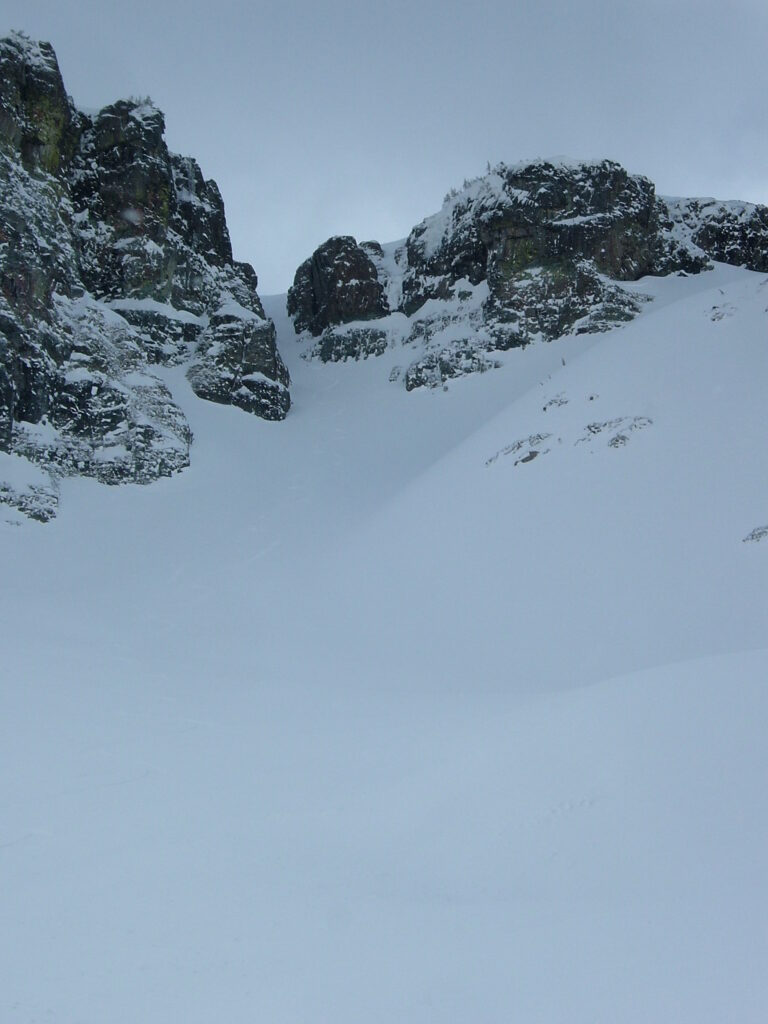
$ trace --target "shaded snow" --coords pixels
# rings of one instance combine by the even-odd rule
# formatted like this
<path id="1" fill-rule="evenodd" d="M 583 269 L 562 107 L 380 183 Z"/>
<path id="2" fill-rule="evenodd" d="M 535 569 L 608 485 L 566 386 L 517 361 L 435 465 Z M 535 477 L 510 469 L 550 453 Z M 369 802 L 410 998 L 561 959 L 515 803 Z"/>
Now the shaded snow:
<path id="1" fill-rule="evenodd" d="M 655 300 L 620 330 L 502 353 L 500 371 L 409 394 L 388 381 L 402 353 L 392 349 L 376 360 L 329 364 L 303 360 L 279 299 L 265 300 L 293 379 L 291 413 L 279 424 L 194 399 L 181 368 L 159 369 L 195 433 L 190 470 L 147 487 L 104 488 L 85 478 L 62 481 L 60 515 L 46 527 L 0 525 L 4 587 L 0 616 L 3 674 L 0 696 L 1 1021 L 18 1024 L 48 1019 L 94 1024 L 377 1022 L 593 1024 L 597 1021 L 763 1024 L 766 1011 L 768 800 L 766 793 L 768 544 L 741 541 L 768 518 L 768 458 L 764 445 L 768 287 L 764 276 L 721 267 L 695 278 L 645 279 L 631 288 Z"/>
<path id="2" fill-rule="evenodd" d="M 48 474 L 23 457 L 10 453 L 0 452 L 0 481 L 15 489 L 24 489 L 34 485 L 45 486 L 50 483 Z"/>

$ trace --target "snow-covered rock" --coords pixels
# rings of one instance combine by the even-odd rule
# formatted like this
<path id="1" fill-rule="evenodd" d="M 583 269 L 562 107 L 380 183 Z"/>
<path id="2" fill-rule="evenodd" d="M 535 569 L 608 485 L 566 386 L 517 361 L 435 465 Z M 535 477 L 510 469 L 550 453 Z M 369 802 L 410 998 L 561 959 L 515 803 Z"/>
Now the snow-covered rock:
<path id="1" fill-rule="evenodd" d="M 660 216 L 665 239 L 673 245 L 678 252 L 683 251 L 708 261 L 714 260 L 758 271 L 768 271 L 768 207 L 737 201 L 720 201 L 709 198 L 679 198 L 665 197 L 660 200 Z"/>
<path id="2" fill-rule="evenodd" d="M 274 325 L 263 312 L 252 267 L 233 260 L 222 200 L 215 182 L 205 181 L 195 160 L 167 152 L 163 114 L 148 100 L 121 100 L 90 116 L 77 110 L 65 91 L 54 50 L 16 33 L 0 42 L 0 451 L 21 453 L 53 474 L 87 474 L 107 483 L 148 482 L 186 467 L 192 431 L 152 365 L 190 363 L 190 380 L 200 397 L 237 406 L 269 419 L 282 419 L 289 408 L 288 374 L 276 348 Z"/>
<path id="3" fill-rule="evenodd" d="M 405 241 L 384 245 L 343 240 L 375 267 L 386 307 L 377 320 L 374 308 L 358 304 L 359 276 L 348 274 L 348 262 L 325 260 L 332 238 L 299 268 L 287 305 L 297 330 L 321 336 L 309 351 L 324 361 L 379 355 L 390 346 L 404 346 L 415 352 L 403 377 L 407 388 L 440 385 L 449 378 L 494 367 L 497 353 L 539 340 L 549 341 L 570 334 L 608 330 L 635 317 L 641 304 L 636 291 L 626 285 L 646 275 L 702 271 L 715 260 L 762 270 L 768 266 L 768 209 L 747 204 L 658 198 L 649 179 L 631 174 L 613 161 L 579 162 L 541 160 L 515 165 L 501 164 L 447 196 L 441 210 L 414 227 Z M 336 316 L 310 318 L 304 310 L 323 308 L 327 295 L 334 296 Z"/>

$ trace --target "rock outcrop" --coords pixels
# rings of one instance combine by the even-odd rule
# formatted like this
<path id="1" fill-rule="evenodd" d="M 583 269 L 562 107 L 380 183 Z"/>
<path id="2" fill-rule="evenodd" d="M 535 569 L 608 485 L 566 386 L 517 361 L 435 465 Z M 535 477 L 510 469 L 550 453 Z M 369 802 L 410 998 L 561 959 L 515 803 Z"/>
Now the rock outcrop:
<path id="1" fill-rule="evenodd" d="M 299 268 L 287 305 L 297 330 L 318 337 L 310 353 L 325 361 L 378 355 L 393 345 L 418 349 L 403 375 L 406 388 L 440 385 L 448 378 L 489 368 L 497 362 L 493 354 L 537 340 L 552 340 L 567 334 L 606 330 L 637 315 L 641 301 L 627 284 L 647 274 L 698 273 L 716 259 L 761 270 L 768 266 L 768 209 L 741 203 L 660 199 L 648 178 L 631 175 L 612 160 L 593 163 L 539 161 L 513 166 L 502 164 L 447 196 L 441 211 L 416 225 L 404 242 L 385 246 L 344 238 L 345 251 L 361 253 L 376 270 L 385 312 L 376 314 L 376 303 L 360 304 L 357 274 L 348 273 L 347 263 L 325 258 L 340 239 L 331 239 Z M 323 296 L 333 296 L 336 316 L 317 315 Z M 365 294 L 375 294 L 368 272 Z"/>
<path id="2" fill-rule="evenodd" d="M 188 363 L 191 386 L 202 398 L 232 404 L 271 420 L 284 417 L 289 407 L 288 374 L 276 348 L 274 326 L 265 315 L 256 291 L 257 277 L 250 266 L 233 260 L 222 200 L 215 182 L 205 180 L 195 160 L 168 153 L 163 115 L 149 100 L 123 100 L 89 116 L 77 110 L 66 93 L 53 48 L 17 34 L 0 41 L 0 452 L 21 454 L 49 472 L 53 494 L 58 475 L 86 474 L 108 483 L 147 482 L 188 465 L 191 436 L 186 420 L 157 371 L 160 365 Z M 0 500 L 12 490 L 0 481 Z"/>
<path id="3" fill-rule="evenodd" d="M 355 321 L 379 318 L 388 312 L 376 267 L 366 250 L 350 236 L 337 236 L 327 240 L 297 270 L 294 283 L 287 296 L 288 311 L 299 330 L 306 330 L 316 336 L 328 327 Z"/>
<path id="4" fill-rule="evenodd" d="M 724 202 L 709 198 L 665 198 L 660 200 L 660 217 L 667 245 L 672 246 L 673 252 L 697 254 L 704 266 L 711 260 L 744 267 L 760 272 L 768 272 L 768 207 L 737 201 Z"/>

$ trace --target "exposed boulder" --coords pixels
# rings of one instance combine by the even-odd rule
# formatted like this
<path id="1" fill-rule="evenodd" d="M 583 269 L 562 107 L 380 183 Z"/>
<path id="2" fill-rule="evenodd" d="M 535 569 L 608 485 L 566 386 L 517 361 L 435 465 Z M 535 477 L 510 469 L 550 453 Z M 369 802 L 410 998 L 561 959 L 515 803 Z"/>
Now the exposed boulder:
<path id="1" fill-rule="evenodd" d="M 493 353 L 539 340 L 552 340 L 568 334 L 607 330 L 637 315 L 641 300 L 626 284 L 650 273 L 700 272 L 717 259 L 761 270 L 768 268 L 768 209 L 747 204 L 659 199 L 649 179 L 630 174 L 614 161 L 574 162 L 541 160 L 513 166 L 502 164 L 447 196 L 441 210 L 414 227 L 405 242 L 385 246 L 366 242 L 362 247 L 376 270 L 387 310 L 371 325 L 368 316 L 310 319 L 303 297 L 318 294 L 309 287 L 320 249 L 299 269 L 288 309 L 298 330 L 321 336 L 309 353 L 323 360 L 367 357 L 401 344 L 421 350 L 403 375 L 406 388 L 439 385 L 451 377 L 485 370 L 499 364 Z M 331 261 L 325 261 L 322 294 L 344 293 L 343 271 Z"/>
<path id="2" fill-rule="evenodd" d="M 299 330 L 306 330 L 316 336 L 329 326 L 382 317 L 388 312 L 376 268 L 367 251 L 350 236 L 336 236 L 327 240 L 297 270 L 292 288 L 288 292 L 288 310 Z"/>

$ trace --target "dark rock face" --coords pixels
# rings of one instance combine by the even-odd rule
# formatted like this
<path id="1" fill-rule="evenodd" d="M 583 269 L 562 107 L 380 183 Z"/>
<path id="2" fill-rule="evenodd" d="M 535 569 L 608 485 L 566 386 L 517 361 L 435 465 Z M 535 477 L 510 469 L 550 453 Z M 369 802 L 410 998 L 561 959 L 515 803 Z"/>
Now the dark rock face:
<path id="1" fill-rule="evenodd" d="M 323 333 L 315 349 L 316 353 L 323 362 L 335 362 L 344 361 L 350 358 L 360 358 L 361 355 L 368 356 L 383 354 L 387 347 L 389 338 L 386 331 L 373 327 L 358 327 L 344 331 L 327 331 Z"/>
<path id="2" fill-rule="evenodd" d="M 55 475 L 79 473 L 110 483 L 147 482 L 187 466 L 191 436 L 186 420 L 152 365 L 190 362 L 189 378 L 200 397 L 237 406 L 267 419 L 283 419 L 289 407 L 288 374 L 276 349 L 274 325 L 266 318 L 256 290 L 257 280 L 251 266 L 233 261 L 223 202 L 214 181 L 205 181 L 196 161 L 167 152 L 163 114 L 148 101 L 118 101 L 91 117 L 76 111 L 66 93 L 52 47 L 17 34 L 0 41 L 0 452 L 22 454 Z"/>
<path id="3" fill-rule="evenodd" d="M 466 278 L 473 286 L 486 279 L 502 307 L 517 278 L 532 268 L 544 267 L 567 272 L 578 261 L 591 260 L 597 272 L 619 280 L 633 280 L 650 271 L 654 264 L 657 220 L 654 188 L 647 179 L 629 176 L 619 165 L 605 161 L 594 165 L 566 165 L 541 162 L 517 168 L 500 167 L 446 202 L 442 212 L 414 227 L 406 242 L 409 269 L 403 284 L 404 311 L 412 313 L 429 298 L 444 298 L 458 279 Z"/>
<path id="4" fill-rule="evenodd" d="M 196 161 L 169 153 L 163 139 L 164 116 L 149 103 L 122 101 L 103 109 L 93 121 L 85 120 L 71 174 L 73 202 L 81 251 L 84 283 L 93 293 L 107 297 L 149 297 L 200 313 L 222 289 L 215 271 L 236 273 L 221 197 L 214 182 L 205 182 Z M 259 308 L 254 284 L 253 304 Z"/>
<path id="5" fill-rule="evenodd" d="M 383 247 L 373 242 L 362 246 L 373 264 L 392 315 L 378 314 L 378 322 L 364 328 L 352 309 L 345 319 L 309 318 L 309 304 L 298 297 L 317 294 L 309 287 L 313 264 L 323 247 L 299 269 L 288 309 L 297 328 L 321 337 L 311 352 L 324 361 L 381 354 L 387 347 L 402 344 L 423 348 L 404 374 L 406 388 L 439 385 L 451 377 L 486 370 L 498 364 L 492 353 L 573 333 L 606 330 L 637 315 L 640 300 L 622 285 L 650 273 L 700 272 L 713 258 L 761 270 L 768 268 L 768 209 L 739 203 L 659 199 L 649 179 L 630 175 L 615 162 L 577 163 L 539 161 L 512 167 L 503 164 L 447 196 L 441 211 L 416 225 L 403 245 Z M 324 262 L 323 294 L 332 295 L 346 286 L 333 262 Z"/>
<path id="6" fill-rule="evenodd" d="M 10 150 L 18 154 L 27 170 L 38 167 L 55 174 L 71 157 L 77 143 L 76 113 L 65 90 L 54 51 L 49 43 L 33 43 L 22 36 L 15 35 L 2 41 L 0 48 L 0 142 Z"/>
<path id="7" fill-rule="evenodd" d="M 325 328 L 354 321 L 373 319 L 383 316 L 388 312 L 375 266 L 367 252 L 351 236 L 337 236 L 327 240 L 297 270 L 292 288 L 288 292 L 288 310 L 299 330 L 307 330 L 314 335 L 320 335 Z"/>

